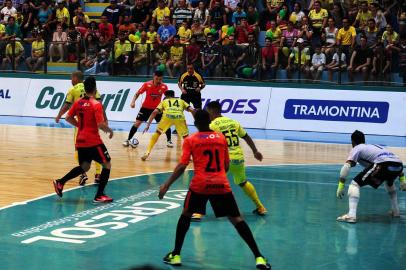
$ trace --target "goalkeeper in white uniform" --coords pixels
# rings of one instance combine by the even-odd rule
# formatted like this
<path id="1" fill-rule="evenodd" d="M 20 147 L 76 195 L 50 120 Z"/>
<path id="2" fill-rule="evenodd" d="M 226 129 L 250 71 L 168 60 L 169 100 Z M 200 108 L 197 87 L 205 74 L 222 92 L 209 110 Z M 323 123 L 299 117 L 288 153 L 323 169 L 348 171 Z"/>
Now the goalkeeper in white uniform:
<path id="1" fill-rule="evenodd" d="M 394 182 L 399 176 L 401 190 L 406 191 L 406 180 L 403 171 L 403 165 L 399 157 L 382 146 L 376 145 L 365 144 L 365 135 L 360 131 L 356 130 L 351 136 L 352 146 L 354 146 L 340 172 L 340 176 L 337 191 L 337 197 L 341 199 L 344 195 L 345 182 L 351 167 L 354 167 L 357 163 L 366 168 L 356 176 L 351 182 L 348 189 L 349 205 L 349 212 L 337 218 L 337 221 L 352 223 L 356 223 L 357 213 L 357 208 L 360 196 L 360 187 L 369 185 L 376 189 L 383 183 L 387 191 L 391 201 L 391 209 L 390 214 L 394 217 L 399 217 L 400 215 L 396 191 Z"/>

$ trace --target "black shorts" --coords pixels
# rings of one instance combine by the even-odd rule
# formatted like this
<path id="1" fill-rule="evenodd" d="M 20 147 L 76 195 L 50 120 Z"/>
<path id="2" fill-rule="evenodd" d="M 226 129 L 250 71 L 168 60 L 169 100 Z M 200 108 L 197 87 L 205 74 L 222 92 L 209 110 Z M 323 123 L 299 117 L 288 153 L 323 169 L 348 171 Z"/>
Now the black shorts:
<path id="1" fill-rule="evenodd" d="M 95 161 L 101 164 L 105 163 L 111 160 L 110 156 L 105 145 L 101 143 L 101 145 L 90 147 L 77 148 L 79 164 L 81 164 L 85 162 L 91 163 L 91 161 Z"/>
<path id="2" fill-rule="evenodd" d="M 392 186 L 397 177 L 400 175 L 403 170 L 403 164 L 396 162 L 382 162 L 384 163 L 374 164 L 370 166 L 365 169 L 354 178 L 354 181 L 361 187 L 367 185 L 369 185 L 376 189 L 383 183 L 386 181 L 388 186 Z"/>
<path id="3" fill-rule="evenodd" d="M 181 99 L 185 101 L 185 102 L 189 104 L 191 103 L 195 109 L 202 109 L 202 103 L 201 94 L 200 92 L 190 93 L 188 92 L 187 94 L 183 94 L 181 95 Z"/>
<path id="4" fill-rule="evenodd" d="M 236 217 L 241 216 L 236 202 L 233 193 L 231 192 L 223 194 L 209 195 L 194 192 L 189 190 L 186 197 L 184 204 L 184 208 L 190 213 L 197 213 L 205 215 L 206 213 L 206 207 L 207 201 L 210 201 L 213 210 L 216 217 L 223 217 L 227 216 L 232 217 Z"/>
<path id="5" fill-rule="evenodd" d="M 136 120 L 142 121 L 143 122 L 147 122 L 149 118 L 154 110 L 155 109 L 151 109 L 142 107 L 141 108 L 136 118 Z M 158 122 L 161 120 L 162 116 L 162 114 L 157 114 L 156 118 L 155 116 L 155 121 Z"/>

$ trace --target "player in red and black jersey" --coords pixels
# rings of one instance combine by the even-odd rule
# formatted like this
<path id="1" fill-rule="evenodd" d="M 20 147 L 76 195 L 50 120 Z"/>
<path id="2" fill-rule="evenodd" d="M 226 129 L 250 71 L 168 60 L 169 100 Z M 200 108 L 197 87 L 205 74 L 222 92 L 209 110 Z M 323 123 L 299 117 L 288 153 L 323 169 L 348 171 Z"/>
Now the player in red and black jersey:
<path id="1" fill-rule="evenodd" d="M 58 196 L 62 197 L 63 186 L 66 182 L 86 172 L 90 169 L 91 162 L 95 161 L 102 164 L 102 169 L 98 189 L 93 202 L 111 202 L 114 200 L 103 193 L 109 178 L 111 166 L 110 160 L 110 156 L 99 134 L 99 129 L 109 134 L 110 140 L 113 136 L 113 131 L 108 125 L 104 116 L 102 104 L 95 99 L 96 87 L 96 82 L 94 77 L 89 77 L 84 81 L 84 85 L 86 96 L 76 101 L 70 109 L 66 118 L 66 121 L 77 127 L 78 131 L 75 146 L 78 152 L 79 166 L 73 168 L 70 172 L 60 179 L 53 181 L 55 191 Z"/>
<path id="2" fill-rule="evenodd" d="M 205 214 L 207 201 L 210 201 L 216 217 L 228 217 L 240 235 L 247 244 L 255 256 L 257 269 L 272 269 L 260 252 L 252 233 L 249 227 L 241 216 L 229 183 L 226 175 L 229 165 L 228 146 L 225 138 L 223 134 L 211 131 L 209 127 L 210 121 L 210 117 L 207 111 L 199 110 L 195 116 L 195 124 L 199 131 L 191 136 L 186 138 L 183 145 L 183 153 L 180 162 L 175 169 L 173 173 L 165 183 L 160 187 L 159 198 L 162 199 L 170 187 L 184 172 L 192 156 L 194 167 L 194 174 L 184 204 L 184 208 L 177 225 L 175 247 L 173 251 L 167 254 L 164 258 L 165 263 L 173 265 L 181 265 L 181 259 L 180 254 L 186 234 L 190 226 L 192 214 L 195 213 Z"/>
<path id="3" fill-rule="evenodd" d="M 163 95 L 168 89 L 167 85 L 162 82 L 163 76 L 163 71 L 155 71 L 154 75 L 153 80 L 144 83 L 142 86 L 134 96 L 130 106 L 135 109 L 135 103 L 138 98 L 141 94 L 145 93 L 146 95 L 145 99 L 137 116 L 134 125 L 132 126 L 128 136 L 128 139 L 123 142 L 123 146 L 127 147 L 131 146 L 135 148 L 137 145 L 131 143 L 131 140 L 137 131 L 139 127 L 142 123 L 147 121 L 152 113 L 160 103 Z M 167 147 L 173 147 L 173 143 L 171 141 L 171 131 L 169 128 L 166 132 L 167 142 Z M 160 122 L 163 114 L 158 114 L 155 118 L 155 122 Z"/>

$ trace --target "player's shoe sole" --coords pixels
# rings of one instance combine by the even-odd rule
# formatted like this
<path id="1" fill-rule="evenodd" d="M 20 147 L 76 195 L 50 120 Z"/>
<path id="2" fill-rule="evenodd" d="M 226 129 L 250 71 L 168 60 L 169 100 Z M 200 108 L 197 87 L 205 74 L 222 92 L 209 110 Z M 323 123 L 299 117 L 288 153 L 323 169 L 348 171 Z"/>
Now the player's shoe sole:
<path id="1" fill-rule="evenodd" d="M 263 208 L 258 208 L 254 210 L 253 211 L 254 214 L 261 216 L 265 216 L 268 212 L 266 208 L 262 207 Z"/>
<path id="2" fill-rule="evenodd" d="M 352 223 L 356 223 L 357 222 L 356 218 L 352 217 L 351 218 L 348 214 L 344 214 L 344 215 L 337 217 L 337 219 L 336 220 L 340 222 Z"/>
<path id="3" fill-rule="evenodd" d="M 113 199 L 110 197 L 106 195 L 102 195 L 97 197 L 92 201 L 95 203 L 108 203 L 113 202 Z"/>
<path id="4" fill-rule="evenodd" d="M 88 180 L 88 176 L 84 173 L 85 174 L 80 175 L 79 180 L 79 184 L 80 186 L 84 186 L 85 185 L 87 180 Z"/>
<path id="5" fill-rule="evenodd" d="M 53 180 L 53 184 L 55 192 L 59 197 L 62 197 L 63 195 L 62 190 L 63 192 L 63 184 L 62 184 L 56 180 Z"/>
<path id="6" fill-rule="evenodd" d="M 180 255 L 172 255 L 172 252 L 168 253 L 163 259 L 163 262 L 170 265 L 176 266 L 180 266 L 181 264 L 181 259 Z"/>
<path id="7" fill-rule="evenodd" d="M 256 260 L 256 269 L 267 270 L 267 269 L 271 269 L 271 265 L 269 264 L 265 258 L 261 257 L 257 257 Z"/>

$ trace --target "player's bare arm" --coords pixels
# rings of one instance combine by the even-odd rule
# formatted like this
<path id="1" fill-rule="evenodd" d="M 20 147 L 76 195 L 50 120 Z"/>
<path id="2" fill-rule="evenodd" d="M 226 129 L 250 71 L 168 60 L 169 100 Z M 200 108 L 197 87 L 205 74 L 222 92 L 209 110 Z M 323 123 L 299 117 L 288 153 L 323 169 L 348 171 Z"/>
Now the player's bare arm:
<path id="1" fill-rule="evenodd" d="M 159 199 L 163 199 L 164 197 L 164 196 L 169 189 L 172 184 L 182 175 L 187 167 L 188 166 L 182 163 L 179 163 L 174 170 L 172 174 L 165 183 L 160 186 L 159 191 L 159 196 L 158 194 Z"/>
<path id="2" fill-rule="evenodd" d="M 109 133 L 109 139 L 111 139 L 113 137 L 114 133 L 112 129 L 110 128 L 106 122 L 103 122 L 98 124 L 98 128 L 106 133 Z"/>
<path id="3" fill-rule="evenodd" d="M 255 159 L 262 161 L 263 159 L 262 153 L 260 153 L 257 149 L 255 144 L 251 137 L 247 134 L 241 139 L 244 139 L 248 145 L 251 149 L 254 155 Z"/>
<path id="4" fill-rule="evenodd" d="M 150 116 L 148 120 L 145 128 L 143 132 L 144 133 L 146 133 L 148 131 L 153 120 L 154 118 L 155 120 L 156 114 L 157 116 L 160 112 L 161 113 L 159 109 L 155 109 Z"/>
<path id="5" fill-rule="evenodd" d="M 72 125 L 76 127 L 78 127 L 78 123 L 74 116 L 72 116 L 68 115 L 65 120 Z"/>
<path id="6" fill-rule="evenodd" d="M 134 96 L 130 105 L 132 107 L 130 108 L 135 108 L 135 103 L 138 98 L 140 95 L 140 94 L 138 91 Z"/>
<path id="7" fill-rule="evenodd" d="M 63 107 L 60 110 L 58 114 L 55 119 L 55 122 L 58 123 L 59 123 L 59 121 L 62 117 L 70 108 L 72 104 L 70 103 L 64 103 Z"/>

